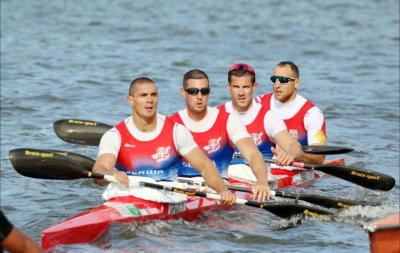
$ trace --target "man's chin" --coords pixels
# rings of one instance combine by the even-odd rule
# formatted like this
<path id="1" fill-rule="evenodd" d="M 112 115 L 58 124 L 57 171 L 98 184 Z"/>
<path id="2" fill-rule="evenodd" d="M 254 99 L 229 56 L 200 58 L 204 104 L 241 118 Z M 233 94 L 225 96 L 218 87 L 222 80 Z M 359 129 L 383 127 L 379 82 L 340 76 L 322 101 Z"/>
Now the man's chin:
<path id="1" fill-rule="evenodd" d="M 280 101 L 280 100 L 284 99 L 283 98 L 282 94 L 278 93 L 274 93 L 275 98 Z"/>
<path id="2" fill-rule="evenodd" d="M 142 116 L 147 119 L 151 119 L 155 117 L 156 113 L 147 113 Z"/>
<path id="3" fill-rule="evenodd" d="M 240 109 L 244 109 L 249 107 L 251 103 L 251 101 L 239 101 L 237 104 Z"/>
<path id="4" fill-rule="evenodd" d="M 206 107 L 195 107 L 194 110 L 195 112 L 200 113 L 205 111 L 206 109 Z"/>

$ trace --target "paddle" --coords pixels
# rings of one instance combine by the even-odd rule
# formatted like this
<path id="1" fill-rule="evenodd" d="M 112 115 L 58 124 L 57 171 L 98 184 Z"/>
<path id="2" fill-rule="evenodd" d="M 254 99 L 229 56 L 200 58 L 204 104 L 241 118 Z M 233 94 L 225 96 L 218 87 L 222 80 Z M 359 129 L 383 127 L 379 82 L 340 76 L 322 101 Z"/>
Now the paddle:
<path id="1" fill-rule="evenodd" d="M 9 152 L 10 160 L 17 172 L 25 176 L 29 177 L 47 179 L 51 179 L 70 180 L 82 178 L 104 179 L 108 181 L 116 181 L 114 177 L 88 171 L 83 167 L 66 156 L 61 155 L 53 152 L 40 152 L 36 150 L 20 149 L 14 149 Z M 324 215 L 333 215 L 332 211 L 310 206 L 301 205 L 296 203 L 280 202 L 265 202 L 263 203 L 249 200 L 239 199 L 237 198 L 235 203 L 264 209 L 282 218 L 287 218 L 294 215 L 303 214 L 317 218 L 325 219 Z M 138 182 L 139 185 L 173 192 L 219 200 L 222 198 L 217 194 L 203 192 L 151 183 L 145 182 Z"/>
<path id="2" fill-rule="evenodd" d="M 392 177 L 385 174 L 369 170 L 346 166 L 340 166 L 325 164 L 327 165 L 318 165 L 308 164 L 297 162 L 292 162 L 291 166 L 302 168 L 310 170 L 317 170 L 353 183 L 370 189 L 375 190 L 388 191 L 394 187 L 395 183 L 395 179 Z M 275 160 L 271 159 L 263 159 L 267 163 L 275 163 Z M 241 157 L 240 154 L 236 156 Z"/>
<path id="3" fill-rule="evenodd" d="M 303 152 L 311 154 L 330 155 L 343 154 L 348 153 L 354 151 L 354 149 L 346 147 L 334 146 L 311 146 L 303 145 L 302 148 Z"/>
<path id="4" fill-rule="evenodd" d="M 112 126 L 98 122 L 88 120 L 70 119 L 64 119 L 56 121 L 53 125 L 54 130 L 58 137 L 63 140 L 70 143 L 86 145 L 97 146 L 98 145 L 103 134 L 108 130 L 112 128 Z"/>
<path id="5" fill-rule="evenodd" d="M 328 208 L 347 208 L 353 206 L 360 205 L 364 206 L 371 205 L 379 205 L 376 203 L 372 203 L 364 201 L 352 200 L 330 197 L 319 195 L 312 194 L 294 193 L 282 191 L 271 190 L 271 195 L 278 197 L 300 200 Z M 252 193 L 252 189 L 248 187 L 239 186 L 233 185 L 226 185 L 231 190 Z M 193 180 L 189 178 L 178 178 L 178 181 L 184 183 L 205 186 L 206 183 Z"/>
<path id="6" fill-rule="evenodd" d="M 305 215 L 320 219 L 326 219 L 326 215 L 331 215 L 335 214 L 331 211 L 326 209 L 326 210 L 315 207 L 302 205 L 296 203 L 290 202 L 259 202 L 255 201 L 236 198 L 236 204 L 245 205 L 263 209 L 268 211 L 282 218 L 288 218 L 295 215 L 305 214 Z M 217 194 L 203 192 L 184 189 L 170 186 L 166 186 L 152 183 L 144 182 L 140 182 L 139 185 L 152 188 L 168 191 L 185 194 L 191 196 L 196 196 L 203 197 L 211 199 L 220 200 L 221 196 Z"/>
<path id="7" fill-rule="evenodd" d="M 94 121 L 87 120 L 71 119 L 63 119 L 57 121 L 53 124 L 56 135 L 61 139 L 69 143 L 87 145 L 96 146 L 98 145 L 103 134 L 113 126 L 102 123 Z M 353 149 L 344 147 L 332 146 L 302 146 L 302 148 L 305 153 L 326 155 L 341 154 L 347 153 L 353 151 Z"/>
<path id="8" fill-rule="evenodd" d="M 64 159 L 59 160 L 59 156 L 54 156 L 53 152 L 64 156 L 72 160 L 87 171 L 90 171 L 95 161 L 88 157 L 76 153 L 56 150 L 24 149 L 19 149 L 10 151 L 10 158 L 15 168 L 19 167 L 18 171 L 22 174 L 32 177 L 35 177 L 35 171 L 43 171 L 43 168 L 47 170 L 46 174 L 49 175 L 56 179 L 63 179 L 64 175 L 57 171 L 60 166 L 70 168 L 71 166 L 69 162 Z M 343 208 L 355 205 L 371 205 L 372 203 L 354 200 L 348 200 L 323 196 L 306 194 L 294 193 L 279 191 L 271 191 L 273 196 L 301 200 L 329 208 Z M 251 188 L 231 185 L 226 186 L 231 190 L 246 192 L 252 192 Z M 190 184 L 199 184 L 198 181 L 187 178 L 178 178 L 178 181 Z M 41 160 L 37 161 L 39 157 L 46 157 L 46 161 Z M 204 187 L 204 182 L 200 182 L 201 183 Z M 40 178 L 41 173 L 37 176 Z"/>
<path id="9" fill-rule="evenodd" d="M 93 164 L 90 164 L 93 160 L 85 156 L 70 152 L 55 150 L 51 150 L 29 149 L 21 148 L 12 150 L 9 153 L 9 159 L 15 169 L 22 175 L 35 178 L 58 179 L 76 179 L 81 178 L 70 164 L 78 164 L 82 171 L 90 172 Z"/>

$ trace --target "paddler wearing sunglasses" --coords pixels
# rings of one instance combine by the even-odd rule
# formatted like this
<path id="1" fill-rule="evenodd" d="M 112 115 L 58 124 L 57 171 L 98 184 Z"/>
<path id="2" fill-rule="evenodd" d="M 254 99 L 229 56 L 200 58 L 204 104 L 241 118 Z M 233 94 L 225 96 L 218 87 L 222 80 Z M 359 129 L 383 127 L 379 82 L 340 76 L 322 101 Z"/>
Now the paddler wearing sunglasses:
<path id="1" fill-rule="evenodd" d="M 194 141 L 190 132 L 183 126 L 162 115 L 157 113 L 158 97 L 158 91 L 154 82 L 146 77 L 135 78 L 131 83 L 127 99 L 129 105 L 132 109 L 132 115 L 118 124 L 103 135 L 100 142 L 98 155 L 92 171 L 113 176 L 120 182 L 128 187 L 129 182 L 128 175 L 150 177 L 156 180 L 176 180 L 181 163 L 182 157 L 191 163 L 198 173 L 202 175 L 208 185 L 221 195 L 221 202 L 225 204 L 234 204 L 236 198 L 234 194 L 227 189 L 213 162 L 208 159 Z M 96 180 L 100 184 L 105 184 L 104 180 Z"/>
<path id="2" fill-rule="evenodd" d="M 290 61 L 283 61 L 277 64 L 270 79 L 272 83 L 273 93 L 267 93 L 256 98 L 256 101 L 261 103 L 264 108 L 269 109 L 277 114 L 280 118 L 284 120 L 290 134 L 297 139 L 301 145 L 327 145 L 326 126 L 324 116 L 320 109 L 315 106 L 312 102 L 306 99 L 296 91 L 300 85 L 300 74 L 297 65 Z M 325 155 L 318 155 L 306 154 L 303 161 L 309 163 L 322 164 L 325 158 Z"/>
<path id="3" fill-rule="evenodd" d="M 253 101 L 253 95 L 257 87 L 255 70 L 250 65 L 242 63 L 237 63 L 230 67 L 228 73 L 228 80 L 227 87 L 231 95 L 231 100 L 218 107 L 222 110 L 237 116 L 243 123 L 252 137 L 255 143 L 265 158 L 270 158 L 274 155 L 277 164 L 281 166 L 289 165 L 292 161 L 302 161 L 304 154 L 296 140 L 288 132 L 284 122 L 275 113 L 268 109 Z M 245 160 L 238 158 L 234 158 L 231 164 L 246 164 Z M 277 143 L 281 148 L 275 148 Z"/>
<path id="4" fill-rule="evenodd" d="M 186 108 L 173 114 L 170 118 L 174 121 L 182 124 L 190 130 L 196 142 L 203 151 L 215 164 L 222 177 L 226 178 L 228 170 L 235 147 L 239 150 L 243 156 L 247 161 L 255 176 L 257 181 L 253 188 L 253 198 L 259 201 L 263 201 L 270 197 L 270 192 L 265 164 L 262 155 L 252 140 L 245 127 L 238 118 L 232 115 L 213 107 L 208 107 L 208 100 L 210 93 L 209 79 L 206 73 L 198 69 L 189 70 L 184 76 L 180 93 L 186 103 Z M 194 177 L 199 176 L 198 171 L 194 170 L 190 161 L 184 161 L 179 172 L 179 176 L 186 177 Z"/>

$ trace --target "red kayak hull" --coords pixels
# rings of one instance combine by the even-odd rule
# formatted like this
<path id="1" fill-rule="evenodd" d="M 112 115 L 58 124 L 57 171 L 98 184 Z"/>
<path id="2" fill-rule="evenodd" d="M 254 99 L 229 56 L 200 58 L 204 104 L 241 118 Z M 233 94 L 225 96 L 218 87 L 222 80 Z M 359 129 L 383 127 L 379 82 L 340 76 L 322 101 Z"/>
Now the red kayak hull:
<path id="1" fill-rule="evenodd" d="M 189 221 L 193 221 L 202 213 L 210 210 L 227 209 L 231 206 L 220 205 L 214 200 L 198 197 L 189 196 L 186 202 L 179 204 L 173 204 L 157 203 L 130 196 L 114 198 L 104 203 L 100 206 L 96 207 L 74 216 L 58 224 L 52 226 L 42 231 L 41 238 L 43 249 L 48 249 L 61 244 L 69 244 L 90 243 L 96 240 L 106 232 L 112 223 L 140 222 L 152 220 L 159 220 L 182 219 Z M 293 171 L 282 169 L 274 169 L 270 172 L 279 178 L 271 183 L 271 188 L 275 189 L 293 186 L 307 186 L 312 184 L 325 174 L 313 171 L 301 170 Z M 229 178 L 230 184 L 242 186 L 251 186 L 252 183 L 233 178 Z M 250 198 L 250 193 L 236 192 L 237 197 L 245 199 Z M 344 161 L 341 159 L 330 163 L 337 165 L 343 165 Z"/>
<path id="2" fill-rule="evenodd" d="M 189 221 L 195 220 L 201 213 L 210 210 L 229 208 L 227 206 L 217 205 L 216 201 L 208 199 L 196 197 L 189 197 L 185 203 L 179 204 L 172 204 L 158 203 L 137 198 L 132 196 L 127 197 L 118 197 L 106 202 L 102 205 L 81 213 L 43 231 L 41 236 L 43 249 L 47 249 L 59 244 L 68 244 L 89 243 L 94 241 L 106 232 L 112 223 L 141 222 L 151 220 L 158 220 L 183 219 Z"/>

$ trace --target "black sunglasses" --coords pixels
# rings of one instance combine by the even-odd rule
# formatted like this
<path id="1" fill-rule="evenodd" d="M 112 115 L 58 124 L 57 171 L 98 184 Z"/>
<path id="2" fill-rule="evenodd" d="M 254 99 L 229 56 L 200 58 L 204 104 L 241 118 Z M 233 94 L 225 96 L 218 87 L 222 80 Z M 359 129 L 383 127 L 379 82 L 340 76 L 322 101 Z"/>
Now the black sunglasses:
<path id="1" fill-rule="evenodd" d="M 296 79 L 294 78 L 279 76 L 271 76 L 270 79 L 272 82 L 273 83 L 277 82 L 276 81 L 276 80 L 280 80 L 278 81 L 282 84 L 286 84 L 290 82 L 290 81 L 294 81 Z"/>
<path id="2" fill-rule="evenodd" d="M 189 88 L 185 89 L 186 92 L 191 95 L 197 95 L 199 92 L 203 95 L 208 95 L 210 92 L 210 88 L 208 87 L 204 87 L 206 88 L 197 89 L 199 88 Z"/>

